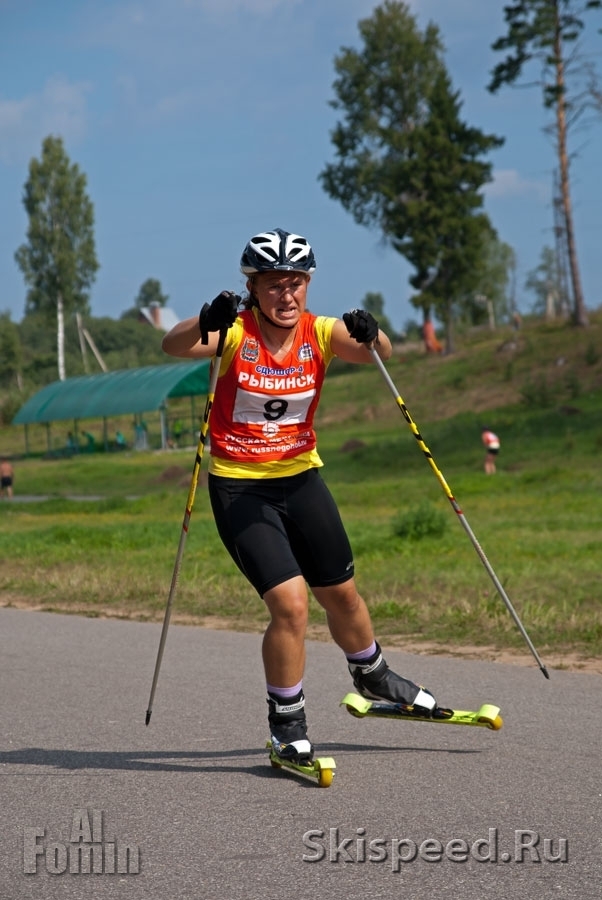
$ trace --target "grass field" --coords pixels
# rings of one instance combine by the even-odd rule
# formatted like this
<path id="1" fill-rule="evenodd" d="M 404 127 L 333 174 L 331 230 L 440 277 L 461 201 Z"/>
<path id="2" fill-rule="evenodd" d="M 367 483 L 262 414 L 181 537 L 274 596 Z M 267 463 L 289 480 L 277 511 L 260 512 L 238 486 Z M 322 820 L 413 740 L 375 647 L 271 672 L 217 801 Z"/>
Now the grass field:
<path id="1" fill-rule="evenodd" d="M 602 656 L 602 524 L 600 454 L 602 447 L 602 343 L 597 318 L 588 330 L 532 325 L 519 335 L 482 333 L 465 339 L 455 357 L 433 359 L 403 349 L 387 366 L 430 450 L 543 659 L 547 652 Z M 354 548 L 358 586 L 370 605 L 380 638 L 465 646 L 525 649 L 524 642 L 380 375 L 371 366 L 351 370 L 341 366 L 328 377 L 318 422 L 320 452 L 325 462 L 324 475 L 339 504 Z M 16 494 L 52 496 L 47 501 L 0 503 L 1 603 L 94 614 L 160 619 L 165 608 L 194 460 L 194 448 L 166 452 L 80 455 L 69 459 L 16 458 Z M 241 629 L 263 629 L 266 619 L 263 605 L 230 561 L 216 534 L 202 477 L 197 495 L 174 607 L 174 619 L 217 622 Z M 479 428 L 489 425 L 503 438 L 497 476 L 485 477 Z M 18 429 L 0 432 L 0 450 L 17 453 Z M 318 631 L 325 621 L 320 609 L 312 602 L 311 621 Z M 73 495 L 102 499 L 70 500 Z"/>

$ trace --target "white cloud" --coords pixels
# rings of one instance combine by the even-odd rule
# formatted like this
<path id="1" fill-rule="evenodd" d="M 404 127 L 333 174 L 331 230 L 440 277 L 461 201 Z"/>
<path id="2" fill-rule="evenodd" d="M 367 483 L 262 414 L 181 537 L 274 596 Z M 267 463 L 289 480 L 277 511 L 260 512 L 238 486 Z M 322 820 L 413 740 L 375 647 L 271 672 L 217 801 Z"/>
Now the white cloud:
<path id="1" fill-rule="evenodd" d="M 10 135 L 11 131 L 18 127 L 26 116 L 32 102 L 28 99 L 19 101 L 9 100 L 0 100 L 0 131 L 5 135 Z"/>
<path id="2" fill-rule="evenodd" d="M 43 138 L 50 134 L 61 136 L 66 142 L 80 141 L 85 132 L 87 113 L 86 95 L 92 86 L 86 82 L 73 83 L 60 76 L 55 76 L 47 80 L 42 90 L 36 94 L 32 94 L 20 99 L 0 99 L 0 131 L 2 135 L 2 142 L 0 146 L 0 161 L 9 164 L 19 164 L 35 155 L 39 151 Z"/>
<path id="3" fill-rule="evenodd" d="M 516 169 L 499 169 L 493 171 L 493 181 L 484 187 L 484 193 L 490 198 L 503 198 L 536 194 L 539 199 L 543 201 L 548 200 L 550 193 L 550 187 L 542 181 L 524 178 Z"/>

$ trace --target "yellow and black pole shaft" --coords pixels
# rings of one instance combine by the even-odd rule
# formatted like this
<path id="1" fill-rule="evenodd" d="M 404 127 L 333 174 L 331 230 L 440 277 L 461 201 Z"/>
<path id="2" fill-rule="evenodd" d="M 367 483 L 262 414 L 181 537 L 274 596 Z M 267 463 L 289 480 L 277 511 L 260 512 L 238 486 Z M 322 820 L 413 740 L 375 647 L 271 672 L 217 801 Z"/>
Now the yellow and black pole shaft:
<path id="1" fill-rule="evenodd" d="M 145 723 L 149 724 L 167 635 L 173 602 L 176 592 L 179 574 L 195 498 L 208 431 L 210 416 L 216 389 L 224 343 L 227 329 L 223 329 L 220 333 L 217 350 L 212 365 L 207 397 L 193 469 L 180 536 L 162 628 Z"/>
<path id="2" fill-rule="evenodd" d="M 549 679 L 549 674 L 526 631 L 505 590 L 499 580 L 444 477 L 436 463 L 420 432 L 374 346 L 369 346 L 370 351 L 383 377 L 403 415 L 434 473 L 487 572 L 528 646 L 540 669 L 544 676 Z"/>

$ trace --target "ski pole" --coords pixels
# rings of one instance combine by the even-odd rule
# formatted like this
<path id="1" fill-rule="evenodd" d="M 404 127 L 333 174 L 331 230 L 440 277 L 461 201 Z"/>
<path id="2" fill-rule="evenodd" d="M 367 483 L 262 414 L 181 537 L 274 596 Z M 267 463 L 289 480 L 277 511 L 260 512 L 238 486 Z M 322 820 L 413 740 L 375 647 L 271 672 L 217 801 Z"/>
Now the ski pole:
<path id="1" fill-rule="evenodd" d="M 550 675 L 538 654 L 508 596 L 493 569 L 449 487 L 442 473 L 437 466 L 431 453 L 424 441 L 404 402 L 373 345 L 369 345 L 369 349 L 384 379 L 409 426 L 432 469 L 466 533 L 514 621 L 526 642 L 541 671 L 548 680 Z"/>
<path id="2" fill-rule="evenodd" d="M 213 363 L 204 413 L 195 459 L 178 548 L 176 556 L 164 618 L 147 711 L 145 723 L 148 727 L 151 718 L 153 703 L 171 615 L 171 609 L 177 586 L 178 578 L 195 497 L 208 430 L 209 420 L 219 373 L 221 358 L 227 329 L 222 329 L 220 333 L 215 357 Z"/>

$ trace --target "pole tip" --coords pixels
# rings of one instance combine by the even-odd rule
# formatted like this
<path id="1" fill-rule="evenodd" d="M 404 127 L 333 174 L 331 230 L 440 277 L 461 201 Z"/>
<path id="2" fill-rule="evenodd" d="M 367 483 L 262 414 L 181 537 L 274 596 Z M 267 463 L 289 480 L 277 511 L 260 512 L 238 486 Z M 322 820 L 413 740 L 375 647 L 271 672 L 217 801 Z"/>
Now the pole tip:
<path id="1" fill-rule="evenodd" d="M 545 665 L 543 665 L 540 667 L 542 672 L 545 677 L 545 678 L 549 680 L 550 678 L 547 668 L 546 669 Z"/>
<path id="2" fill-rule="evenodd" d="M 153 711 L 149 709 L 146 713 L 145 725 L 148 726 L 151 718 L 152 712 Z"/>

